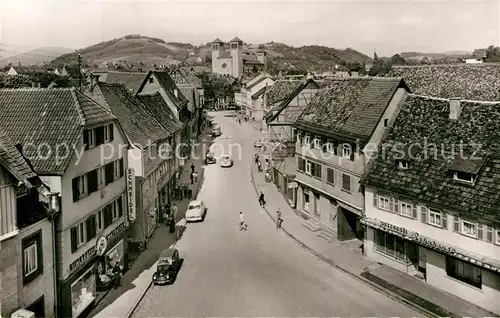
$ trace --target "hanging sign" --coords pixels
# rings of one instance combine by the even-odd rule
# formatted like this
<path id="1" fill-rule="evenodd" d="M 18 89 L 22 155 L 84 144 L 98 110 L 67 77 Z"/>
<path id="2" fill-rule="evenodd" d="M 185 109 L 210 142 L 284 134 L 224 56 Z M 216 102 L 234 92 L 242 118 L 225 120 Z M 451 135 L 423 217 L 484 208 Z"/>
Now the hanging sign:
<path id="1" fill-rule="evenodd" d="M 136 217 L 135 202 L 135 172 L 133 168 L 128 168 L 127 171 L 126 187 L 127 189 L 127 209 L 128 219 L 131 223 L 132 222 L 134 221 Z"/>

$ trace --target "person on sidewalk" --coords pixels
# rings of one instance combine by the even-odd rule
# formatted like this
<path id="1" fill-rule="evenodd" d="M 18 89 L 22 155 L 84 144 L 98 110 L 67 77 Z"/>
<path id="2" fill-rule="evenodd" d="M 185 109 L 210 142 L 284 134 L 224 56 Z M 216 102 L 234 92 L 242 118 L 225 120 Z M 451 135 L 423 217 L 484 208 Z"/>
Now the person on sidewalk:
<path id="1" fill-rule="evenodd" d="M 192 185 L 194 184 L 194 173 L 193 171 L 190 175 L 191 186 Z"/>
<path id="2" fill-rule="evenodd" d="M 195 166 L 193 162 L 191 165 L 191 172 L 194 173 L 195 171 Z"/>
<path id="3" fill-rule="evenodd" d="M 120 266 L 118 262 L 117 262 L 114 267 L 113 269 L 115 276 L 115 285 L 114 287 L 115 289 L 121 286 L 121 281 L 122 271 Z"/>
<path id="4" fill-rule="evenodd" d="M 259 200 L 259 204 L 262 206 L 260 207 L 264 207 L 264 206 L 266 202 L 265 203 L 265 198 L 263 193 L 261 190 L 259 197 L 258 202 Z"/>
<path id="5" fill-rule="evenodd" d="M 262 167 L 260 161 L 257 162 L 258 171 L 259 173 L 262 172 Z"/>
<path id="6" fill-rule="evenodd" d="M 282 213 L 279 208 L 277 211 L 277 217 L 276 221 L 277 229 L 281 229 L 281 226 L 283 221 L 282 217 Z"/>
<path id="7" fill-rule="evenodd" d="M 195 184 L 196 183 L 198 183 L 198 173 L 196 170 L 193 174 Z"/>
<path id="8" fill-rule="evenodd" d="M 259 162 L 259 154 L 257 153 L 255 153 L 255 159 L 254 159 L 256 166 Z"/>

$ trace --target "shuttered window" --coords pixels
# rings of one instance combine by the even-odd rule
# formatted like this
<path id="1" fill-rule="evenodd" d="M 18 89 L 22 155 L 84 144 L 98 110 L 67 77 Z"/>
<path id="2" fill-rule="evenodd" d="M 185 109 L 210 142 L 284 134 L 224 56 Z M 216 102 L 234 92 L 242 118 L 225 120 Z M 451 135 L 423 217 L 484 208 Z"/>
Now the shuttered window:
<path id="1" fill-rule="evenodd" d="M 112 224 L 113 219 L 113 215 L 112 210 L 113 206 L 112 204 L 108 204 L 103 210 L 104 214 L 104 226 L 105 228 Z"/>
<path id="2" fill-rule="evenodd" d="M 97 230 L 96 223 L 96 219 L 95 215 L 91 215 L 85 222 L 86 224 L 86 230 L 87 234 L 86 236 L 87 242 L 93 239 L 96 235 Z"/>
<path id="3" fill-rule="evenodd" d="M 327 183 L 330 183 L 328 184 L 334 185 L 335 182 L 334 177 L 334 170 L 331 168 L 327 168 Z"/>
<path id="4" fill-rule="evenodd" d="M 77 229 L 76 227 L 72 227 L 70 231 L 71 235 L 71 252 L 73 253 L 77 250 L 78 246 L 78 238 Z"/>
<path id="5" fill-rule="evenodd" d="M 102 126 L 94 129 L 95 133 L 95 145 L 98 146 L 104 144 L 105 140 L 105 128 L 106 127 Z"/>
<path id="6" fill-rule="evenodd" d="M 98 170 L 94 170 L 87 173 L 88 192 L 88 194 L 92 193 L 98 190 Z"/>
<path id="7" fill-rule="evenodd" d="M 112 162 L 105 165 L 105 184 L 107 185 L 113 182 L 114 180 L 114 166 L 113 162 Z"/>
<path id="8" fill-rule="evenodd" d="M 73 202 L 77 202 L 79 200 L 80 196 L 79 186 L 79 182 L 78 178 L 73 178 L 72 181 L 72 188 L 73 198 Z"/>

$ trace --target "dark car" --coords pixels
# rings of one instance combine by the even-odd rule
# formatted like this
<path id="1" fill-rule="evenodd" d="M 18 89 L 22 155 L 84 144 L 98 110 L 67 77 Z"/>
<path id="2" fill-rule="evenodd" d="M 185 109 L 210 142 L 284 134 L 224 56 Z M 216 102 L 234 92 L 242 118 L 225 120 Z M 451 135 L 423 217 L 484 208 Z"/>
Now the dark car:
<path id="1" fill-rule="evenodd" d="M 172 284 L 175 280 L 179 271 L 181 262 L 179 257 L 179 253 L 177 249 L 173 248 L 169 248 L 162 251 L 160 255 L 156 271 L 153 275 L 152 279 L 154 285 L 161 285 Z"/>
<path id="2" fill-rule="evenodd" d="M 212 164 L 216 163 L 216 161 L 215 154 L 211 152 L 208 152 L 206 155 L 205 160 L 205 164 Z"/>

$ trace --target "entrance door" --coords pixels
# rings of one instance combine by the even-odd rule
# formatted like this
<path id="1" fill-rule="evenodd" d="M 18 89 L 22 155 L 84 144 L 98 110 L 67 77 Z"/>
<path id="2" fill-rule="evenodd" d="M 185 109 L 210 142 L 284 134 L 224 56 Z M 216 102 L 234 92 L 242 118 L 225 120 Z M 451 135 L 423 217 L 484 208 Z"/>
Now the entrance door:
<path id="1" fill-rule="evenodd" d="M 315 202 L 314 209 L 314 213 L 315 217 L 319 219 L 320 217 L 320 195 L 318 193 L 314 193 Z"/>
<path id="2" fill-rule="evenodd" d="M 42 296 L 36 301 L 32 304 L 26 308 L 28 310 L 34 313 L 36 318 L 41 318 L 47 316 L 45 315 L 44 300 L 44 296 Z"/>
<path id="3" fill-rule="evenodd" d="M 419 246 L 417 247 L 418 253 L 418 271 L 423 274 L 425 280 L 426 278 L 426 249 Z"/>
<path id="4" fill-rule="evenodd" d="M 330 210 L 329 225 L 333 227 L 336 227 L 336 220 L 338 211 L 338 207 L 335 201 L 334 200 L 330 200 Z"/>

